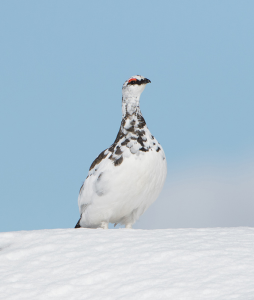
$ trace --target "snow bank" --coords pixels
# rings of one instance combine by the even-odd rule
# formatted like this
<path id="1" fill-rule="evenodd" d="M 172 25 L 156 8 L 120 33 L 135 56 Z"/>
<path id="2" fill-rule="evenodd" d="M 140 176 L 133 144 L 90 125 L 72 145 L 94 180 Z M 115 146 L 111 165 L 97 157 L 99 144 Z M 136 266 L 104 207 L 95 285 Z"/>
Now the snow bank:
<path id="1" fill-rule="evenodd" d="M 24 299 L 28 300 L 49 299 L 104 299 L 196 299 L 254 299 L 254 228 L 216 228 L 212 229 L 174 229 L 145 231 L 120 229 L 116 230 L 67 229 L 28 231 L 0 233 L 0 299 Z"/>

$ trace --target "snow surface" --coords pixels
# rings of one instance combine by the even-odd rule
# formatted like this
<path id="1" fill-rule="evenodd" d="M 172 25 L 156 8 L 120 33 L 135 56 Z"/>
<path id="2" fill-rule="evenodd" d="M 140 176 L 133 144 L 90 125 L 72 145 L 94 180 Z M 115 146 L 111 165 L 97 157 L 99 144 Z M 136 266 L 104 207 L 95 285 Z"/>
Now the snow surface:
<path id="1" fill-rule="evenodd" d="M 82 229 L 62 229 L 0 233 L 0 299 L 34 299 L 62 299 L 104 299 L 214 299 L 254 299 L 254 228 L 226 228 L 192 229 L 139 230 L 123 229 L 108 230 L 96 229 Z"/>

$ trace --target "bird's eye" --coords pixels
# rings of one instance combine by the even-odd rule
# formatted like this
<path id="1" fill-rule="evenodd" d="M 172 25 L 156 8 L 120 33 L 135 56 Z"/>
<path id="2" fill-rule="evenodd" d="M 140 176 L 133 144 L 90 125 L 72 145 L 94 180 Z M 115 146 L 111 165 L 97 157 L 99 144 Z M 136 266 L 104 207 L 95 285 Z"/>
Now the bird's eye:
<path id="1" fill-rule="evenodd" d="M 137 79 L 136 78 L 132 78 L 128 80 L 128 84 L 129 83 L 133 81 L 137 81 Z"/>

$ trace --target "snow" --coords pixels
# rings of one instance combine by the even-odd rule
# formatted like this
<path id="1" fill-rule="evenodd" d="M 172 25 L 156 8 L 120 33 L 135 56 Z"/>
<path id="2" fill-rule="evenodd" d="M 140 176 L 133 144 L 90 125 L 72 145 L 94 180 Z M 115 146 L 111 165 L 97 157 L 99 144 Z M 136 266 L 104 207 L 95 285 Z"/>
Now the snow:
<path id="1" fill-rule="evenodd" d="M 62 229 L 12 232 L 0 233 L 0 299 L 27 299 L 59 299 L 63 300 L 78 299 L 169 299 L 254 299 L 254 228 L 240 227 L 238 228 L 180 229 L 145 230 L 117 229 L 113 230 L 91 229 Z"/>

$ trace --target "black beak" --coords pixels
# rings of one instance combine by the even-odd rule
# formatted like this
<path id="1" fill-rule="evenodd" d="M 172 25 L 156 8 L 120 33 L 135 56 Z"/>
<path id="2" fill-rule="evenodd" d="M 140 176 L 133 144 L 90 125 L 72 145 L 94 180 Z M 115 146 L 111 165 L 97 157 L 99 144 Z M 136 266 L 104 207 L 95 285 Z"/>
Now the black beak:
<path id="1" fill-rule="evenodd" d="M 151 83 L 151 81 L 149 79 L 145 78 L 144 81 L 144 83 L 148 84 L 146 83 Z"/>

